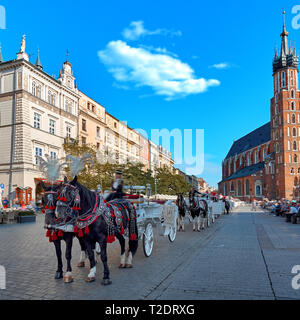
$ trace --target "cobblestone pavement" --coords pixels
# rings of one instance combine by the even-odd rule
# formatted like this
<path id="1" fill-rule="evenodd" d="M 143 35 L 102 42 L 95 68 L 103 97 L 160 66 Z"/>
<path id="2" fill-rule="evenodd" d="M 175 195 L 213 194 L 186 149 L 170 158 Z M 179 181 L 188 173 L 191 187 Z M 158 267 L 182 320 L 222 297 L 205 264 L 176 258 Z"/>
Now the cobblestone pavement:
<path id="1" fill-rule="evenodd" d="M 102 263 L 97 263 L 97 280 L 93 283 L 86 283 L 85 279 L 89 271 L 88 260 L 85 268 L 76 268 L 80 252 L 79 241 L 74 240 L 72 264 L 74 283 L 64 285 L 63 280 L 53 280 L 56 269 L 56 259 L 54 247 L 45 237 L 43 226 L 43 216 L 38 216 L 36 224 L 12 225 L 0 225 L 0 264 L 6 268 L 7 276 L 6 290 L 0 290 L 0 299 L 86 299 L 90 300 L 99 299 L 103 300 L 120 299 L 126 300 L 141 299 L 172 299 L 176 300 L 199 299 L 300 299 L 300 291 L 292 289 L 291 282 L 294 275 L 290 273 L 294 265 L 300 265 L 300 225 L 287 224 L 283 219 L 261 211 L 251 212 L 249 208 L 240 208 L 228 216 L 222 216 L 209 228 L 199 233 L 191 231 L 191 225 L 187 225 L 187 232 L 178 233 L 174 243 L 156 234 L 153 252 L 150 258 L 144 257 L 141 241 L 134 262 L 134 269 L 118 270 L 120 248 L 118 243 L 110 244 L 108 250 L 109 265 L 111 273 L 112 285 L 104 288 L 100 283 L 103 269 Z M 65 247 L 63 242 L 63 253 Z"/>

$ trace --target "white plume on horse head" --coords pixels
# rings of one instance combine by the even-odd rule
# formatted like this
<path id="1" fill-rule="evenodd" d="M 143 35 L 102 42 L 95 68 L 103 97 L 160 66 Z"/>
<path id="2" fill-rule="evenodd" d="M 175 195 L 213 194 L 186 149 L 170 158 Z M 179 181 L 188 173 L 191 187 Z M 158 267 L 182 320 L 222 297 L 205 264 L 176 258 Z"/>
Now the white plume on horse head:
<path id="1" fill-rule="evenodd" d="M 84 168 L 85 164 L 88 162 L 89 162 L 94 165 L 94 161 L 92 159 L 92 155 L 88 153 L 86 153 L 81 157 L 76 157 L 71 155 L 67 155 L 66 159 L 69 160 L 71 160 L 70 169 L 70 175 L 73 177 L 77 176 Z"/>
<path id="2" fill-rule="evenodd" d="M 51 158 L 50 156 L 46 154 L 45 156 L 47 160 L 45 160 L 41 157 L 40 156 L 36 156 L 39 161 L 39 169 L 43 172 L 46 177 L 47 181 L 51 182 L 53 184 L 59 179 L 63 166 L 67 165 L 67 163 L 60 163 L 60 160 L 58 159 Z"/>

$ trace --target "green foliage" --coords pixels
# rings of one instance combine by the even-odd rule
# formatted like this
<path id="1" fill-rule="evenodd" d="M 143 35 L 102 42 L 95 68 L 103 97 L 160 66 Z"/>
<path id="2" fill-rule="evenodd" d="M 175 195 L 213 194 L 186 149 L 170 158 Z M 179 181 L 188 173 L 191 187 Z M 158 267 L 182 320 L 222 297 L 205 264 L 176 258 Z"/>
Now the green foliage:
<path id="1" fill-rule="evenodd" d="M 33 211 L 27 210 L 29 211 L 20 211 L 16 213 L 16 216 L 22 217 L 25 216 L 35 216 L 35 212 Z"/>
<path id="2" fill-rule="evenodd" d="M 183 176 L 174 174 L 167 166 L 162 167 L 164 168 L 160 168 L 156 169 L 157 189 L 157 193 L 160 194 L 171 195 L 175 195 L 181 192 L 186 193 L 188 193 L 191 187 L 185 180 Z"/>

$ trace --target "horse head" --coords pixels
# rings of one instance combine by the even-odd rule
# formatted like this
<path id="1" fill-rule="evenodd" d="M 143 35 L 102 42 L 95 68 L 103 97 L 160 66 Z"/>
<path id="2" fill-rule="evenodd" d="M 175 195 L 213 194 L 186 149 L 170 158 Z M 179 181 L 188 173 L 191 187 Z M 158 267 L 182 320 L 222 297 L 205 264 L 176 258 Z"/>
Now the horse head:
<path id="1" fill-rule="evenodd" d="M 77 179 L 77 175 L 71 182 L 68 182 L 67 178 L 65 176 L 63 187 L 62 185 L 62 190 L 58 198 L 57 199 L 57 203 L 56 207 L 55 214 L 57 218 L 64 219 L 69 216 L 70 218 L 72 215 L 74 209 L 76 211 L 80 209 L 80 199 Z"/>
<path id="2" fill-rule="evenodd" d="M 48 188 L 42 180 L 41 185 L 44 191 L 44 195 L 42 199 L 43 208 L 42 210 L 45 214 L 45 225 L 54 224 L 56 219 L 55 212 L 57 202 L 57 198 L 62 186 L 62 184 L 57 185 L 53 185 L 49 186 Z"/>

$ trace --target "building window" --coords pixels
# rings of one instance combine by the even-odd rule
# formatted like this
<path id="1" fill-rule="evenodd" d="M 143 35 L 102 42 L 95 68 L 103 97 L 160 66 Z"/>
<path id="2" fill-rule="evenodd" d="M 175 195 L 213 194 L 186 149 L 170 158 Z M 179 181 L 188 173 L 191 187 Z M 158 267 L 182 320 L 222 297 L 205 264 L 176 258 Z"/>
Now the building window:
<path id="1" fill-rule="evenodd" d="M 84 137 L 82 137 L 82 145 L 85 145 L 86 143 L 86 138 Z"/>
<path id="2" fill-rule="evenodd" d="M 298 129 L 294 128 L 293 127 L 292 132 L 293 137 L 296 137 L 297 135 L 297 130 Z"/>
<path id="3" fill-rule="evenodd" d="M 51 98 L 52 96 L 51 91 L 48 91 L 48 103 L 51 104 Z"/>
<path id="4" fill-rule="evenodd" d="M 285 72 L 282 72 L 281 75 L 281 87 L 285 87 L 286 85 Z"/>
<path id="5" fill-rule="evenodd" d="M 294 163 L 298 163 L 298 160 L 297 155 L 294 155 Z"/>
<path id="6" fill-rule="evenodd" d="M 261 196 L 261 185 L 260 184 L 256 184 L 255 188 L 256 194 L 256 196 Z"/>
<path id="7" fill-rule="evenodd" d="M 295 101 L 291 102 L 291 110 L 294 111 L 295 111 L 295 102 L 293 102 Z"/>
<path id="8" fill-rule="evenodd" d="M 231 182 L 231 190 L 230 188 L 231 192 L 234 192 L 234 184 L 235 183 Z"/>
<path id="9" fill-rule="evenodd" d="M 276 153 L 279 153 L 280 151 L 279 144 L 277 142 L 276 147 Z"/>
<path id="10" fill-rule="evenodd" d="M 292 114 L 292 124 L 295 124 L 296 122 L 296 118 L 295 114 Z"/>
<path id="11" fill-rule="evenodd" d="M 238 181 L 238 196 L 241 196 L 242 194 L 242 188 L 241 181 Z"/>
<path id="12" fill-rule="evenodd" d="M 291 98 L 294 99 L 295 97 L 295 91 L 293 90 L 291 90 Z"/>
<path id="13" fill-rule="evenodd" d="M 52 152 L 51 150 L 50 154 L 50 158 L 53 159 L 57 159 L 57 153 L 56 152 Z"/>
<path id="14" fill-rule="evenodd" d="M 82 119 L 82 129 L 83 131 L 87 131 L 86 122 L 86 120 L 84 119 Z"/>
<path id="15" fill-rule="evenodd" d="M 39 84 L 37 87 L 37 94 L 38 98 L 42 99 L 41 98 L 41 87 Z"/>
<path id="16" fill-rule="evenodd" d="M 70 126 L 67 126 L 66 129 L 66 137 L 70 139 L 71 137 L 71 130 L 72 130 Z"/>
<path id="17" fill-rule="evenodd" d="M 37 156 L 42 157 L 42 149 L 38 147 L 36 147 L 35 150 L 35 164 L 38 165 L 40 164 L 40 162 L 38 158 L 37 157 Z"/>
<path id="18" fill-rule="evenodd" d="M 55 121 L 51 119 L 49 121 L 49 133 L 54 135 L 55 133 Z"/>
<path id="19" fill-rule="evenodd" d="M 100 143 L 97 143 L 97 150 L 101 149 L 100 148 Z"/>
<path id="20" fill-rule="evenodd" d="M 34 82 L 32 82 L 32 95 L 36 96 L 36 83 Z"/>
<path id="21" fill-rule="evenodd" d="M 96 132 L 97 139 L 98 138 L 100 138 L 100 127 L 97 127 Z"/>
<path id="22" fill-rule="evenodd" d="M 297 143 L 295 140 L 293 143 L 293 150 L 296 151 L 297 151 Z"/>
<path id="23" fill-rule="evenodd" d="M 250 195 L 250 184 L 248 179 L 246 180 L 245 189 L 245 195 Z"/>
<path id="24" fill-rule="evenodd" d="M 39 129 L 40 129 L 41 125 L 41 115 L 37 113 L 34 113 L 34 128 Z"/>
<path id="25" fill-rule="evenodd" d="M 294 72 L 295 71 L 291 70 L 291 86 L 294 86 Z"/>
<path id="26" fill-rule="evenodd" d="M 294 168 L 291 168 L 290 173 L 293 175 L 295 173 Z"/>

